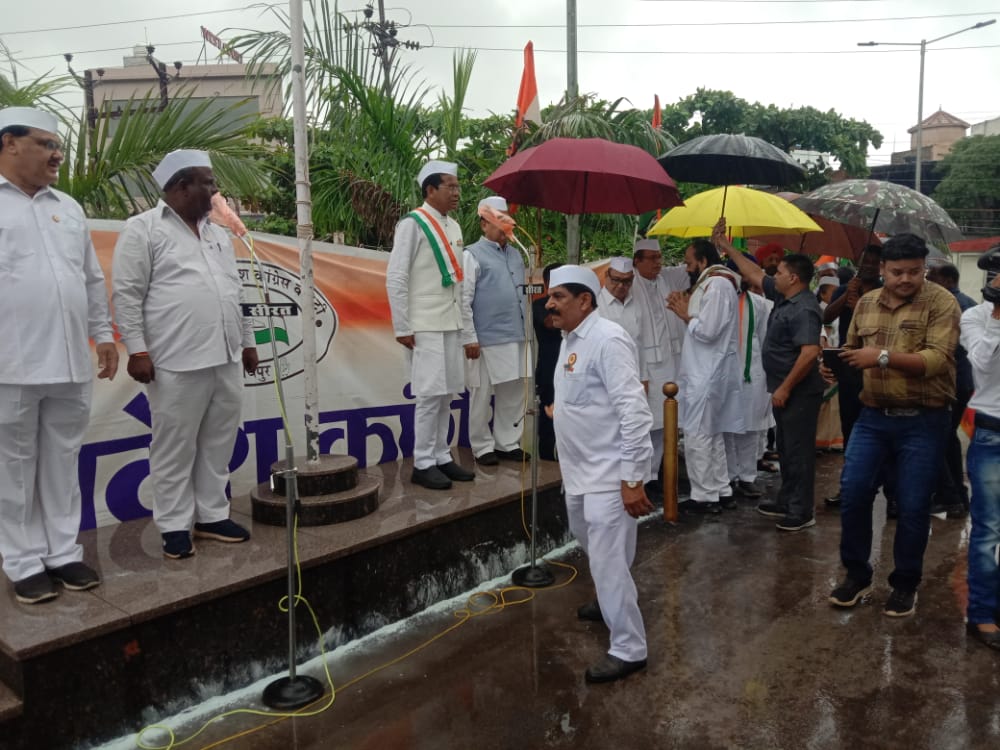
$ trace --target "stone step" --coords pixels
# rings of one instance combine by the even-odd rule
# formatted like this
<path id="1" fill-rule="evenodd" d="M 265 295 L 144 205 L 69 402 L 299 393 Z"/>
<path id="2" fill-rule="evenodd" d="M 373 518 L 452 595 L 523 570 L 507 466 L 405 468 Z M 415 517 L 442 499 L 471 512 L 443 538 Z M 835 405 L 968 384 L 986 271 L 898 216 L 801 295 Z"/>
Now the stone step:
<path id="1" fill-rule="evenodd" d="M 303 498 L 309 496 L 323 496 L 346 491 L 356 487 L 358 483 L 358 460 L 352 456 L 335 454 L 321 454 L 317 463 L 309 463 L 304 456 L 295 458 L 295 467 L 298 471 L 297 483 L 299 496 Z M 274 494 L 286 497 L 286 478 L 278 472 L 284 472 L 287 465 L 286 460 L 279 460 L 270 467 Z"/>
<path id="2" fill-rule="evenodd" d="M 23 701 L 4 683 L 0 681 L 0 723 L 13 719 L 21 715 L 23 711 Z M 0 736 L 4 733 L 0 728 Z"/>
<path id="3" fill-rule="evenodd" d="M 381 482 L 377 479 L 364 475 L 360 479 L 355 487 L 340 492 L 318 495 L 300 496 L 299 526 L 318 526 L 352 521 L 374 512 L 379 507 Z M 280 526 L 286 525 L 286 498 L 271 490 L 267 484 L 262 484 L 250 493 L 253 521 Z"/>

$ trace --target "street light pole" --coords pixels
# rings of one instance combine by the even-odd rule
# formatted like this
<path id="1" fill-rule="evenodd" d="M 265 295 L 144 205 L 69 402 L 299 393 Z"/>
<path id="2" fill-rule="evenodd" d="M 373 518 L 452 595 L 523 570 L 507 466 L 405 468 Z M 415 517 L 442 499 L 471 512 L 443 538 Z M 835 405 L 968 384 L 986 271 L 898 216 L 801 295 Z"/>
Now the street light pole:
<path id="1" fill-rule="evenodd" d="M 996 19 L 991 19 L 930 40 L 922 40 L 918 42 L 860 42 L 857 46 L 920 46 L 920 61 L 918 99 L 918 115 L 916 128 L 915 171 L 914 185 L 917 192 L 921 192 L 923 132 L 923 98 L 926 45 L 932 44 L 947 38 L 969 31 L 985 27 L 996 23 Z"/>

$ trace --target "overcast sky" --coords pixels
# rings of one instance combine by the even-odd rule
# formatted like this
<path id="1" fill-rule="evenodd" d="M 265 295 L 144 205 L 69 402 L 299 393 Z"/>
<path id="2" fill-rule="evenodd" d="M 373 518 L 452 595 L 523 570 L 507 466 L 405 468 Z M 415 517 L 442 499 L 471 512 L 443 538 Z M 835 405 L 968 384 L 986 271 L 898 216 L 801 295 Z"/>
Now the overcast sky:
<path id="1" fill-rule="evenodd" d="M 650 108 L 656 93 L 664 103 L 674 102 L 701 87 L 730 90 L 744 99 L 786 107 L 807 105 L 869 122 L 884 134 L 884 147 L 870 154 L 869 164 L 887 163 L 890 152 L 909 148 L 907 129 L 916 123 L 920 39 L 930 40 L 1000 16 L 998 0 L 577 0 L 580 90 L 609 99 L 625 96 L 635 107 Z M 118 0 L 49 0 L 43 4 L 5 2 L 0 38 L 15 62 L 20 82 L 45 74 L 65 72 L 64 52 L 73 52 L 75 69 L 118 66 L 134 44 L 154 44 L 160 60 L 194 64 L 201 50 L 201 25 L 224 37 L 224 28 L 278 28 L 278 21 L 259 6 L 247 8 L 236 0 L 179 0 L 158 4 Z M 522 48 L 529 39 L 535 43 L 539 94 L 543 105 L 558 100 L 566 87 L 566 0 L 387 0 L 387 16 L 404 26 L 398 38 L 420 42 L 420 51 L 400 50 L 400 56 L 417 67 L 428 84 L 450 87 L 452 53 L 460 46 L 479 50 L 467 103 L 473 116 L 505 111 L 514 107 L 522 68 Z M 974 124 L 1000 115 L 1000 27 L 1000 23 L 928 45 L 924 90 L 924 117 L 940 108 Z M 857 47 L 858 41 L 917 43 L 911 46 Z M 341 2 L 340 9 L 356 16 L 364 2 Z M 10 63 L 0 46 L 0 70 L 9 76 Z"/>

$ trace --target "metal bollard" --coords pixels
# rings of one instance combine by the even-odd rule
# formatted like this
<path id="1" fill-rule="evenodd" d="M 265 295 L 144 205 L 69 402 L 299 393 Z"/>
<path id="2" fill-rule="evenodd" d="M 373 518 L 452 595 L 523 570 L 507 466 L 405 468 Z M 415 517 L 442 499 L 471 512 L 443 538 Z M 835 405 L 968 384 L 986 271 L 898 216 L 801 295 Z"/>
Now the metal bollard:
<path id="1" fill-rule="evenodd" d="M 668 382 L 663 385 L 662 389 L 666 399 L 663 406 L 663 439 L 664 443 L 663 460 L 663 498 L 664 520 L 669 523 L 677 523 L 678 519 L 678 404 L 675 398 L 679 390 L 678 386 L 672 382 Z"/>

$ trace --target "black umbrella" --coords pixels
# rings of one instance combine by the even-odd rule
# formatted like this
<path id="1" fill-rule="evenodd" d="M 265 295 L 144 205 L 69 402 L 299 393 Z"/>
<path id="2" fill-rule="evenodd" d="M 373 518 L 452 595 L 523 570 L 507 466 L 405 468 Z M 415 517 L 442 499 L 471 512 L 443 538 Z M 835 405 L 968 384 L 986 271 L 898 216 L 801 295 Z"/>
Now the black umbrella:
<path id="1" fill-rule="evenodd" d="M 658 161 L 674 180 L 719 185 L 761 185 L 780 186 L 796 182 L 804 178 L 804 169 L 784 151 L 759 138 L 744 135 L 726 134 L 700 136 L 681 144 L 659 157 Z"/>

